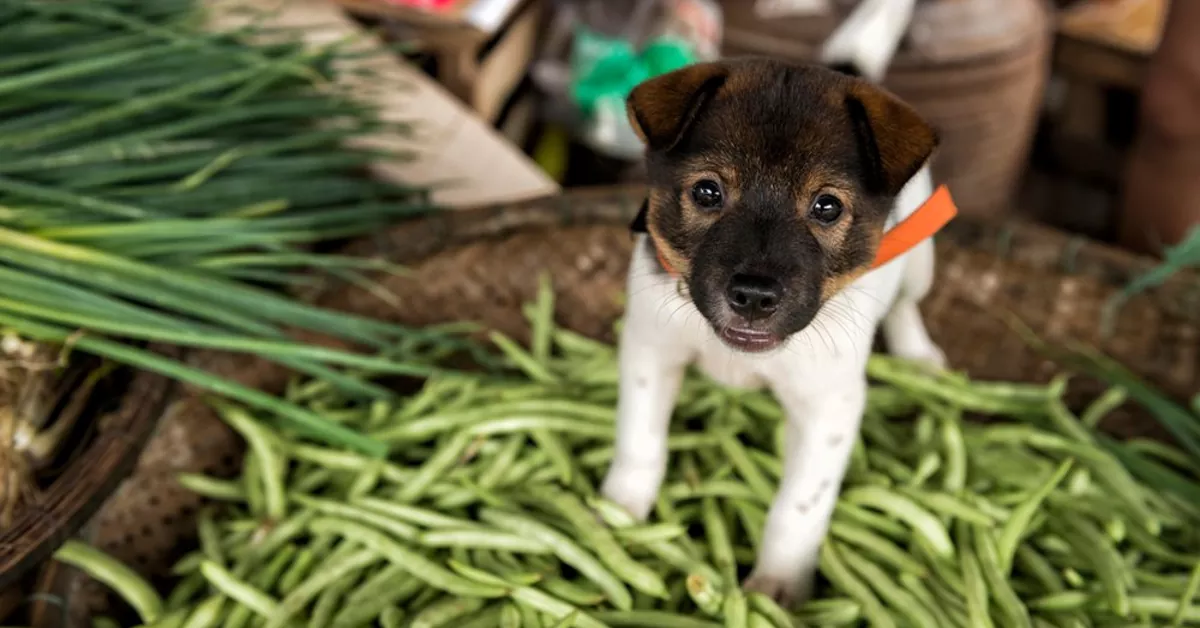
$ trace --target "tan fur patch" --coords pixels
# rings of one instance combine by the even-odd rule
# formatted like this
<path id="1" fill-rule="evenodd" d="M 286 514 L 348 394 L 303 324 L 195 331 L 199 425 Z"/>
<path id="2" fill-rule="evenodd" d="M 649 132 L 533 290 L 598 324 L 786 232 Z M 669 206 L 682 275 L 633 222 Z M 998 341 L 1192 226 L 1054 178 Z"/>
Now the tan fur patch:
<path id="1" fill-rule="evenodd" d="M 648 212 L 647 231 L 658 254 L 670 267 L 670 271 L 682 277 L 687 277 L 690 270 L 690 262 L 684 254 L 671 246 L 657 231 L 656 226 L 659 222 L 657 215 L 659 209 L 663 203 L 663 198 L 670 192 L 652 188 L 648 195 Z"/>
<path id="2" fill-rule="evenodd" d="M 821 302 L 826 302 L 838 294 L 872 269 L 873 259 L 846 272 L 826 277 L 822 283 Z M 883 234 L 881 228 L 877 231 L 873 230 L 870 245 L 872 251 L 877 250 Z"/>

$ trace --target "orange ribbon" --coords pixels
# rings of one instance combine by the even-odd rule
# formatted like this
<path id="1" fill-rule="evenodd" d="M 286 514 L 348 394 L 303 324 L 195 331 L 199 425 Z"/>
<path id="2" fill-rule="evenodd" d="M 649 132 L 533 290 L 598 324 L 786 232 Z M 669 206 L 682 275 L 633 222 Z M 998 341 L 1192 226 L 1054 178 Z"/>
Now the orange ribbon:
<path id="1" fill-rule="evenodd" d="M 937 188 L 932 196 L 913 213 L 884 234 L 871 268 L 879 268 L 910 250 L 918 244 L 931 237 L 939 231 L 957 215 L 957 208 L 946 185 Z M 667 273 L 673 276 L 678 275 L 656 248 L 658 260 Z"/>

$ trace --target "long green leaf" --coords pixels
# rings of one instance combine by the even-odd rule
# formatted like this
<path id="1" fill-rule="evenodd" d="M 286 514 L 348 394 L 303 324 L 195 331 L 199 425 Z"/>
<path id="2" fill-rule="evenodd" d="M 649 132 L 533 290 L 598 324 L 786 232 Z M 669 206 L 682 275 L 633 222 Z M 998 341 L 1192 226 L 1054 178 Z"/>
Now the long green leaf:
<path id="1" fill-rule="evenodd" d="M 10 328 L 19 334 L 41 342 L 68 343 L 72 347 L 134 367 L 157 373 L 241 402 L 257 409 L 278 415 L 288 425 L 305 436 L 332 444 L 348 447 L 374 457 L 381 457 L 387 454 L 387 446 L 359 433 L 270 395 L 215 376 L 207 372 L 184 365 L 154 353 L 102 338 L 76 334 L 67 329 L 41 324 L 19 317 L 0 313 L 0 324 Z"/>

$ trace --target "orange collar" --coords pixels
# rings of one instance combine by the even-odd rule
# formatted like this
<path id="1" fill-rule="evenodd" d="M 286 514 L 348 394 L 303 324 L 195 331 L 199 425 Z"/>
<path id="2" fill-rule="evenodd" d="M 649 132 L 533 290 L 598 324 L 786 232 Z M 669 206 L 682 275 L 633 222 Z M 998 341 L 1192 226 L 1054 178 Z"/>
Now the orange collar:
<path id="1" fill-rule="evenodd" d="M 957 208 L 946 185 L 937 188 L 932 196 L 913 213 L 884 234 L 871 269 L 879 268 L 910 250 L 942 229 L 957 213 Z M 659 262 L 669 275 L 678 275 L 655 247 Z"/>

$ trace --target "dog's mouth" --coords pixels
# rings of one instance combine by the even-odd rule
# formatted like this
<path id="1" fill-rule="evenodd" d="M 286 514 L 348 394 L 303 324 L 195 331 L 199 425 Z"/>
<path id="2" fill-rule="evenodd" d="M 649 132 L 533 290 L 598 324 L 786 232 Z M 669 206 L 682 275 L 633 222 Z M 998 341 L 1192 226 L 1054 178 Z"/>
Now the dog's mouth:
<path id="1" fill-rule="evenodd" d="M 723 327 L 718 334 L 722 341 L 731 348 L 746 353 L 765 353 L 777 348 L 783 343 L 783 338 L 770 332 L 751 329 L 743 327 L 731 327 Z"/>

